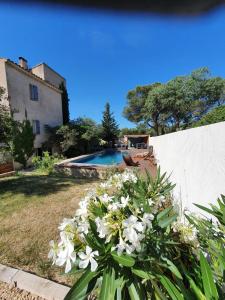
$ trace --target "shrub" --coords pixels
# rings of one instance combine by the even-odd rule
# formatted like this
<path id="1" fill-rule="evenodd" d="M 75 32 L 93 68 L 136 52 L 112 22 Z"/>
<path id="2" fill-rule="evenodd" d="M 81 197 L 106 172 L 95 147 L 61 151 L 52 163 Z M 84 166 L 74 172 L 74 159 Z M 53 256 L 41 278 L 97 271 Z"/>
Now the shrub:
<path id="1" fill-rule="evenodd" d="M 216 273 L 211 271 L 209 263 L 201 250 L 204 250 L 198 228 L 193 221 L 189 223 L 182 221 L 173 204 L 171 193 L 174 186 L 168 181 L 164 173 L 161 177 L 159 169 L 155 180 L 147 173 L 147 179 L 140 178 L 130 170 L 112 175 L 107 181 L 100 184 L 95 190 L 91 191 L 81 201 L 73 219 L 64 219 L 60 227 L 60 243 L 50 242 L 52 247 L 49 253 L 49 258 L 52 258 L 54 264 L 61 266 L 65 265 L 65 272 L 73 274 L 82 270 L 82 275 L 72 288 L 65 299 L 87 299 L 89 294 L 95 295 L 99 300 L 128 299 L 175 299 L 199 299 L 203 300 L 214 299 L 223 299 L 222 282 Z"/>
<path id="2" fill-rule="evenodd" d="M 43 157 L 41 157 L 37 156 L 33 157 L 32 162 L 35 168 L 38 172 L 43 172 L 48 174 L 52 174 L 54 171 L 54 164 L 58 162 L 63 159 L 63 156 L 55 154 L 54 155 L 50 155 L 48 151 L 44 151 L 46 152 L 43 152 Z"/>

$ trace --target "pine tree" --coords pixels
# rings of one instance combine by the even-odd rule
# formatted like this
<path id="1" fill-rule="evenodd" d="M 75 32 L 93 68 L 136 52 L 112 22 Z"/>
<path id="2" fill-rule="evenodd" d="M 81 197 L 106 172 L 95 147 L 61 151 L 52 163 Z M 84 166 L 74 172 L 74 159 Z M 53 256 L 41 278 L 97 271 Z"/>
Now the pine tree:
<path id="1" fill-rule="evenodd" d="M 110 110 L 110 104 L 107 102 L 105 106 L 105 110 L 103 113 L 102 126 L 103 130 L 102 137 L 105 141 L 109 142 L 112 141 L 116 138 L 117 138 L 119 132 L 118 125 L 115 119 L 113 114 Z"/>
<path id="2" fill-rule="evenodd" d="M 61 94 L 62 100 L 62 107 L 63 119 L 63 123 L 64 125 L 69 123 L 70 118 L 69 115 L 69 102 L 68 93 L 66 88 L 63 82 L 59 85 L 59 87 L 62 91 L 62 96 Z"/>

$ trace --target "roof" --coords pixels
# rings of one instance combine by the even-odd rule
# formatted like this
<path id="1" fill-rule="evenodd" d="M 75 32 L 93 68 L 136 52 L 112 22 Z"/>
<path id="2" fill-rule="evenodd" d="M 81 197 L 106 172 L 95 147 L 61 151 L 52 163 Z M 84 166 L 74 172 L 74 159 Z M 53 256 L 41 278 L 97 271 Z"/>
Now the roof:
<path id="1" fill-rule="evenodd" d="M 133 134 L 129 135 L 124 135 L 124 137 L 129 137 L 127 138 L 131 137 L 135 138 L 142 137 L 149 137 L 149 135 L 140 134 L 136 134 L 132 135 Z"/>
<path id="2" fill-rule="evenodd" d="M 22 72 L 28 75 L 29 76 L 34 77 L 32 78 L 36 79 L 49 87 L 61 93 L 63 92 L 59 89 L 59 88 L 45 80 L 40 77 L 36 75 L 31 72 L 32 69 L 25 69 L 18 64 L 13 61 L 9 59 L 6 59 L 6 62 L 12 66 L 15 67 Z"/>

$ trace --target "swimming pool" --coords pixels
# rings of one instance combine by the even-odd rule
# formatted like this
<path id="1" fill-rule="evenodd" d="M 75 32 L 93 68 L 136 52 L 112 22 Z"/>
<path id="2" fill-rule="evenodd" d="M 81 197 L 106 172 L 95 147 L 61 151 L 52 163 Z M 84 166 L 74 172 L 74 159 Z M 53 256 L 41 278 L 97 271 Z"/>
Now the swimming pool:
<path id="1" fill-rule="evenodd" d="M 121 163 L 122 163 L 123 160 L 121 151 L 106 151 L 104 152 L 98 153 L 81 158 L 75 159 L 70 161 L 70 163 L 86 164 L 91 165 L 117 165 Z"/>

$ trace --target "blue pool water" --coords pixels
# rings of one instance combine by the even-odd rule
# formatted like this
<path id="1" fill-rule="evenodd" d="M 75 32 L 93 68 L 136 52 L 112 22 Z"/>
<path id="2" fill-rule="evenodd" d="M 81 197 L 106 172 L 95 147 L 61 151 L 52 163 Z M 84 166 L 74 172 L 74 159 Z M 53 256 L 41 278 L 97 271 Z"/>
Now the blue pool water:
<path id="1" fill-rule="evenodd" d="M 79 159 L 71 161 L 71 162 L 78 163 L 92 164 L 109 165 L 113 165 L 120 164 L 123 160 L 121 151 L 108 151 L 101 153 L 89 156 L 89 157 Z"/>

